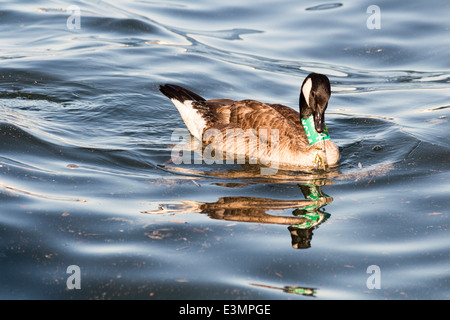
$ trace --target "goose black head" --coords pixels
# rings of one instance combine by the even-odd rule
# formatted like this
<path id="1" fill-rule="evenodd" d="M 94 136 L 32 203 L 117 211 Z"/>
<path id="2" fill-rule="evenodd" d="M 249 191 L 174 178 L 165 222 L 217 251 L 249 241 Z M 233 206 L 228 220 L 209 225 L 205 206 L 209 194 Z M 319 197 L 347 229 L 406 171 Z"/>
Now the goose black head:
<path id="1" fill-rule="evenodd" d="M 330 83 L 328 77 L 324 75 L 315 73 L 310 73 L 305 79 L 302 85 L 301 89 L 299 105 L 300 109 L 300 119 L 306 119 L 313 114 L 315 129 L 318 133 L 323 133 L 325 126 L 325 113 L 331 93 Z"/>

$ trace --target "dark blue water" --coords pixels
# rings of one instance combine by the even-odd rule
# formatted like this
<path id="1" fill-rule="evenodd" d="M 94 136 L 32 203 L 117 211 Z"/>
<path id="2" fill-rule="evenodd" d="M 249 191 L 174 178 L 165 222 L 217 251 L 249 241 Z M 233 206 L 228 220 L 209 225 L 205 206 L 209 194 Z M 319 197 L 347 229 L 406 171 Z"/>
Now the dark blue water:
<path id="1" fill-rule="evenodd" d="M 450 140 L 448 136 L 450 101 L 450 4 L 446 1 L 345 1 L 341 2 L 299 1 L 126 1 L 2 1 L 0 16 L 0 299 L 448 299 L 450 274 L 449 219 Z M 165 82 L 181 84 L 207 98 L 254 99 L 297 107 L 299 90 L 304 78 L 311 70 L 327 74 L 333 88 L 326 121 L 333 141 L 339 146 L 342 159 L 338 168 L 314 173 L 279 170 L 275 176 L 261 176 L 258 168 L 223 164 L 171 164 L 171 151 L 177 142 L 172 133 L 186 127 L 172 103 L 157 90 Z M 66 272 L 71 265 L 79 266 L 79 273 Z M 69 289 L 68 279 L 81 288 Z M 368 10 L 374 3 L 380 14 Z"/>

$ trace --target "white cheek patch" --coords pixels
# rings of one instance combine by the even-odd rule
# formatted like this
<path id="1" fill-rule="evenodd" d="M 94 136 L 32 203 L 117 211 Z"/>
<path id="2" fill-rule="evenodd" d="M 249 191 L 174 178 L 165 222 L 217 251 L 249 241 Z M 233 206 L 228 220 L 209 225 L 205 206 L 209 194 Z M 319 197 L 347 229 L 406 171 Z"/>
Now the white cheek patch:
<path id="1" fill-rule="evenodd" d="M 308 78 L 304 84 L 303 87 L 302 92 L 305 98 L 306 102 L 308 105 L 309 107 L 309 100 L 310 94 L 312 87 L 312 82 L 311 78 Z"/>

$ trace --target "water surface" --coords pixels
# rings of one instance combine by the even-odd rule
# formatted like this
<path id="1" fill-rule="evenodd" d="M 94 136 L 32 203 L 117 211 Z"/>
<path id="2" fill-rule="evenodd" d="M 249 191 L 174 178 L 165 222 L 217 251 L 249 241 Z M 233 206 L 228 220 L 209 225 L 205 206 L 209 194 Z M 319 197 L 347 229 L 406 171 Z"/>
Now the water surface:
<path id="1" fill-rule="evenodd" d="M 450 140 L 447 135 L 450 104 L 449 5 L 446 1 L 379 1 L 381 29 L 367 27 L 369 1 L 358 2 L 282 1 L 229 1 L 222 3 L 206 1 L 128 1 L 4 1 L 0 13 L 0 295 L 2 299 L 412 299 L 449 299 L 449 176 Z M 171 164 L 174 130 L 186 129 L 173 104 L 157 90 L 160 84 L 169 82 L 182 85 L 207 98 L 255 99 L 298 107 L 298 93 L 304 77 L 311 71 L 327 74 L 333 87 L 326 122 L 332 139 L 339 146 L 342 159 L 338 168 L 324 172 L 279 171 L 275 176 L 261 176 L 258 168 L 237 165 Z M 67 289 L 68 266 L 79 265 L 81 282 L 80 289 Z M 370 289 L 368 267 L 374 265 L 380 269 L 380 289 Z M 69 11 L 71 5 L 80 9 L 78 26 L 75 11 Z"/>

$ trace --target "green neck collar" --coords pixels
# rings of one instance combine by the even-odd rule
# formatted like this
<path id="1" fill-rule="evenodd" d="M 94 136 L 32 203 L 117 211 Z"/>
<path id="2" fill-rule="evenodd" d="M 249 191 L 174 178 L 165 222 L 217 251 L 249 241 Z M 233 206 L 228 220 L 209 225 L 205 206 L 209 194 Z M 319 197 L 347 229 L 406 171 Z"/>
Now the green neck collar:
<path id="1" fill-rule="evenodd" d="M 322 133 L 318 133 L 315 129 L 314 120 L 313 115 L 312 115 L 306 119 L 301 119 L 304 129 L 310 145 L 312 145 L 318 142 L 323 140 L 330 139 L 330 138 L 326 124 L 324 127 L 326 127 Z"/>

